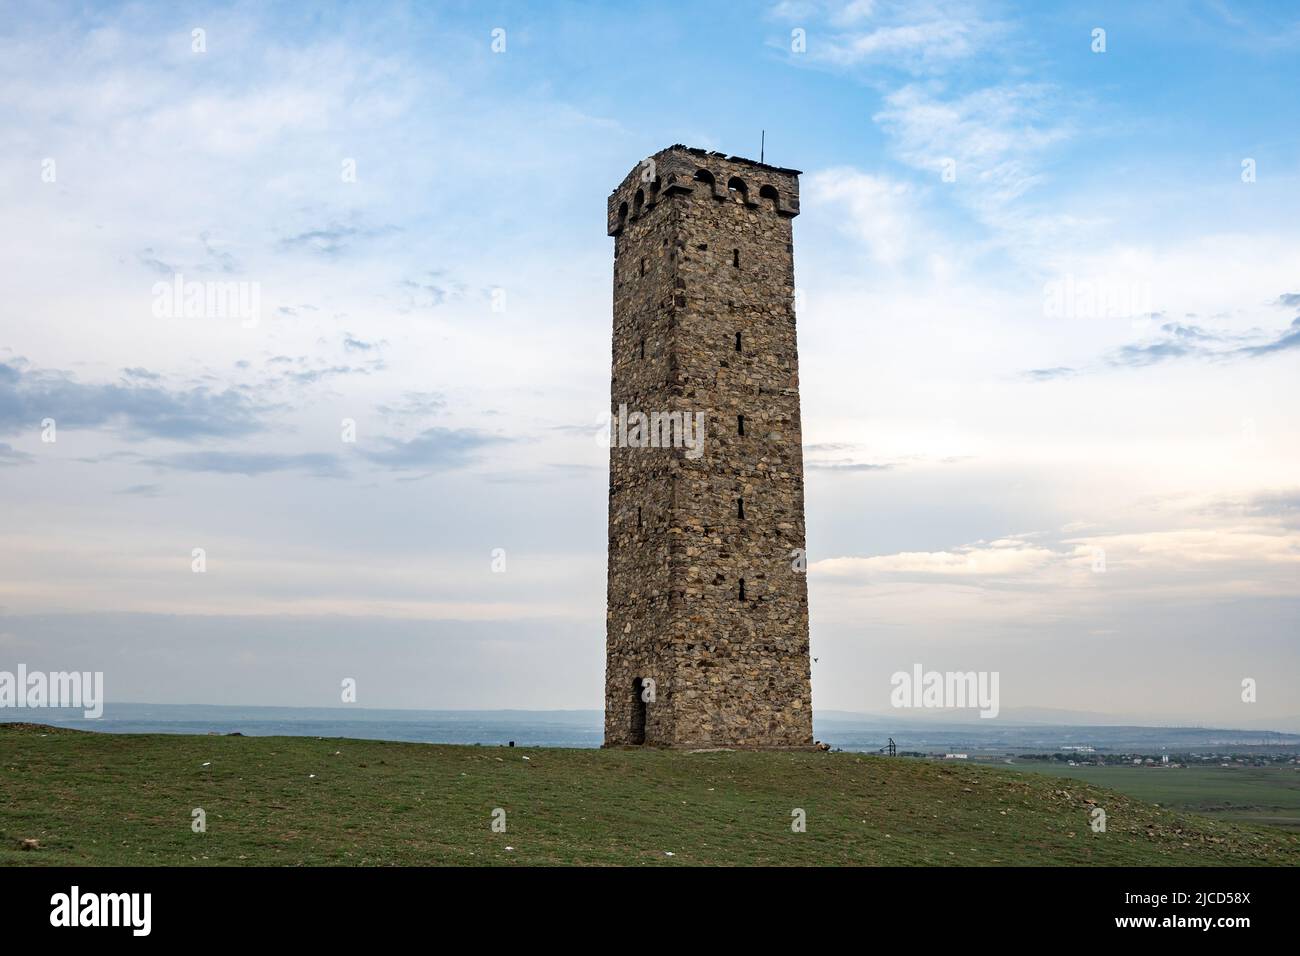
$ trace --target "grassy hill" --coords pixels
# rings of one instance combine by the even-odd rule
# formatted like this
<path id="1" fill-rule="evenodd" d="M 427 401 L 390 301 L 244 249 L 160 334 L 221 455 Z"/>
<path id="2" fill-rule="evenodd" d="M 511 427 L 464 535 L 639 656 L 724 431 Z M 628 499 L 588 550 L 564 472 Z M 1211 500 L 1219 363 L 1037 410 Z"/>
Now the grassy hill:
<path id="1" fill-rule="evenodd" d="M 1282 827 L 1300 834 L 1300 770 L 1293 766 L 1245 767 L 1196 766 L 1172 768 L 1119 765 L 1066 767 L 1061 764 L 1017 761 L 1014 765 L 1018 770 L 1072 778 L 1097 786 L 1117 790 L 1143 801 L 1228 821 Z"/>
<path id="2" fill-rule="evenodd" d="M 789 865 L 1228 864 L 1300 865 L 1300 835 L 1269 828 L 1243 826 L 1165 810 L 1091 785 L 1030 774 L 856 754 L 583 750 L 475 747 L 313 738 L 101 734 L 0 723 L 0 864 L 240 865 L 401 864 Z M 1092 833 L 1088 814 L 1094 805 L 1107 813 L 1107 833 Z M 806 810 L 807 833 L 791 832 L 792 811 Z M 206 811 L 207 833 L 190 830 L 194 808 Z M 507 833 L 490 831 L 495 808 L 506 812 Z"/>

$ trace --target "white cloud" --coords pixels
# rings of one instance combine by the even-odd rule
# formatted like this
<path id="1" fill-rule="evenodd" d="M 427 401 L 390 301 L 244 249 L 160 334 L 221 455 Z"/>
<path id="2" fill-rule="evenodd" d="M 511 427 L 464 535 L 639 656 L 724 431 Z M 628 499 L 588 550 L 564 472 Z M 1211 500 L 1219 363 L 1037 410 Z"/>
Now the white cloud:
<path id="1" fill-rule="evenodd" d="M 1012 602 L 1018 614 L 1031 605 L 1041 614 L 1057 615 L 1081 604 L 1119 601 L 1139 607 L 1181 596 L 1201 600 L 1247 596 L 1292 596 L 1300 560 L 1300 532 L 1268 521 L 1250 525 L 1226 524 L 1220 527 L 1165 528 L 1136 532 L 1105 533 L 1066 539 L 1051 546 L 1033 543 L 1020 536 L 933 552 L 903 552 L 873 556 L 828 558 L 813 562 L 808 569 L 814 580 L 833 588 L 825 593 L 833 617 L 842 612 L 840 605 L 878 599 L 904 613 L 920 628 L 951 618 L 952 608 L 945 603 L 956 594 L 963 605 L 984 588 L 1001 599 L 1016 591 L 1022 596 Z M 890 586 L 905 586 L 910 603 L 901 606 L 890 600 L 898 595 Z M 1164 521 L 1176 522 L 1189 516 L 1186 509 L 1165 514 Z"/>
<path id="2" fill-rule="evenodd" d="M 832 11 L 831 20 L 838 25 L 845 26 L 851 25 L 870 18 L 877 13 L 877 0 L 848 0 Z"/>
<path id="3" fill-rule="evenodd" d="M 907 85 L 885 96 L 885 107 L 873 117 L 892 139 L 894 154 L 914 167 L 940 174 L 947 159 L 955 162 L 956 186 L 971 197 L 975 206 L 990 212 L 1017 198 L 1041 181 L 1042 175 L 1035 162 L 1048 148 L 1069 138 L 1069 128 L 1051 116 L 1053 92 L 1041 83 L 988 87 L 945 99 L 918 85 Z"/>
<path id="4" fill-rule="evenodd" d="M 897 70 L 928 75 L 983 52 L 1007 30 L 1004 24 L 982 16 L 978 6 L 959 0 L 919 2 L 878 2 L 870 0 L 817 4 L 786 0 L 772 8 L 774 18 L 811 25 L 809 32 L 808 59 L 838 70 Z"/>
<path id="5" fill-rule="evenodd" d="M 806 202 L 833 207 L 834 220 L 865 245 L 874 259 L 884 266 L 894 266 L 917 252 L 921 237 L 912 187 L 905 183 L 849 168 L 833 168 L 807 176 L 803 189 Z"/>
<path id="6" fill-rule="evenodd" d="M 819 560 L 809 566 L 810 573 L 843 578 L 868 578 L 878 575 L 908 577 L 936 575 L 970 577 L 1005 577 L 1031 574 L 1064 556 L 1051 550 L 1015 542 L 1000 541 L 988 546 L 974 546 L 939 552 L 907 552 L 869 557 L 847 557 Z"/>
<path id="7" fill-rule="evenodd" d="M 831 40 L 822 56 L 831 63 L 843 66 L 856 65 L 869 62 L 887 62 L 892 59 L 902 59 L 910 68 L 919 69 L 939 61 L 962 59 L 971 55 L 979 48 L 984 37 L 981 31 L 971 24 L 954 21 L 937 20 L 924 23 L 882 27 L 858 35 L 837 37 Z"/>

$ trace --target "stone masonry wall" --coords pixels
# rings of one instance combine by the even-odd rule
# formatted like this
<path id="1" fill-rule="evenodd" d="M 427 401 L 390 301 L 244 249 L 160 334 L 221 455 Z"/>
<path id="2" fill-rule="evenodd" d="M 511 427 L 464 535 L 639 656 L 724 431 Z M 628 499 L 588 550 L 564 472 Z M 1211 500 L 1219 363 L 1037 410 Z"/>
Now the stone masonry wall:
<path id="1" fill-rule="evenodd" d="M 606 687 L 606 745 L 648 742 L 667 746 L 807 747 L 812 745 L 806 576 L 791 565 L 805 546 L 802 457 L 793 289 L 792 218 L 798 211 L 798 172 L 678 146 L 659 152 L 631 172 L 609 199 L 609 230 L 615 241 L 612 411 L 706 413 L 702 448 L 611 446 Z M 655 682 L 654 701 L 641 703 L 636 692 L 647 678 Z"/>

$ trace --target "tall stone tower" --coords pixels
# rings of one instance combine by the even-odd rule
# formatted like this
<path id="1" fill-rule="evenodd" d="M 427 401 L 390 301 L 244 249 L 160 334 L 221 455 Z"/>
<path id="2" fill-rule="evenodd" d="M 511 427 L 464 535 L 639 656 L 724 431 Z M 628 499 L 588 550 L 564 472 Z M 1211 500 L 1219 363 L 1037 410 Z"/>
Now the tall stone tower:
<path id="1" fill-rule="evenodd" d="M 615 240 L 609 528 L 605 743 L 697 747 L 810 748 L 812 731 L 802 452 L 794 307 L 792 220 L 798 213 L 798 171 L 676 145 L 655 154 L 632 170 L 608 199 L 608 232 Z"/>

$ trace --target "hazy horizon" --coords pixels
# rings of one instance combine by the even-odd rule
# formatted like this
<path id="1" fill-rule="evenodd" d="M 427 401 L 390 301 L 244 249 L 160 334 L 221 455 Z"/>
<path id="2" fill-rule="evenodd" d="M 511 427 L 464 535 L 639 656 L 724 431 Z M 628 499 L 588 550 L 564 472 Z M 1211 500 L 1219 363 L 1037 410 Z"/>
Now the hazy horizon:
<path id="1" fill-rule="evenodd" d="M 871 722 L 985 727 L 991 729 L 997 726 L 1080 727 L 1131 727 L 1205 729 L 1292 734 L 1300 735 L 1300 715 L 1263 720 L 1243 721 L 1233 725 L 1207 723 L 1193 716 L 1152 713 L 1108 714 L 1035 706 L 1006 708 L 996 719 L 985 721 L 973 710 L 942 710 L 896 709 L 885 711 L 855 711 L 816 707 L 814 711 L 819 720 L 863 720 Z M 468 715 L 501 714 L 537 715 L 603 715 L 603 708 L 582 708 L 378 707 L 342 703 L 309 706 L 244 702 L 238 703 L 214 703 L 201 701 L 116 700 L 106 703 L 104 717 L 111 721 L 121 709 L 154 707 L 184 710 L 327 712 L 333 715 L 350 715 L 353 720 L 375 719 L 379 715 L 463 714 Z M 10 708 L 0 709 L 0 720 L 19 720 L 22 714 L 40 724 L 42 717 L 81 718 L 81 707 L 37 709 Z"/>

